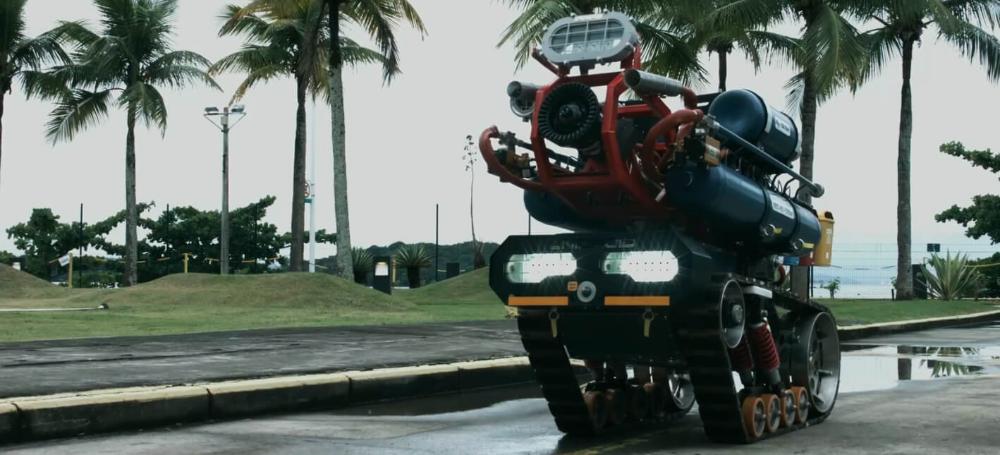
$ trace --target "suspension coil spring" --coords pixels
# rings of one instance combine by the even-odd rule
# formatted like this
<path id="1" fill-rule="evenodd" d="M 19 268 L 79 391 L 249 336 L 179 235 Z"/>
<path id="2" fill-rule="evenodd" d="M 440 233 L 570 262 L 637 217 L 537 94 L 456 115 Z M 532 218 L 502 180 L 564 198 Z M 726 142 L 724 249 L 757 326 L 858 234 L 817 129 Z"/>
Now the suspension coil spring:
<path id="1" fill-rule="evenodd" d="M 732 364 L 735 370 L 739 372 L 748 371 L 753 369 L 754 362 L 749 343 L 747 337 L 743 337 L 738 345 L 734 348 L 729 349 L 729 353 Z"/>
<path id="2" fill-rule="evenodd" d="M 751 326 L 749 334 L 753 345 L 753 352 L 756 363 L 762 371 L 777 369 L 780 365 L 780 359 L 776 345 L 767 324 L 762 322 Z"/>

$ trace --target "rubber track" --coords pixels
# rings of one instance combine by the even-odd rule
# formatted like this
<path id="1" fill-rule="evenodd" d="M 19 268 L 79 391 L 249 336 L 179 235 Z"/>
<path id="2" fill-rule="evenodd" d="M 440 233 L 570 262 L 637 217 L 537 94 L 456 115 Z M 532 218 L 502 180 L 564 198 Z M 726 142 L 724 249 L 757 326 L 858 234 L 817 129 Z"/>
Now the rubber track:
<path id="1" fill-rule="evenodd" d="M 556 424 L 560 431 L 572 435 L 586 436 L 597 433 L 592 421 L 572 366 L 563 344 L 556 338 L 552 337 L 550 322 L 544 313 L 534 316 L 525 314 L 518 318 L 518 326 L 524 347 L 528 354 L 529 360 Z"/>
<path id="2" fill-rule="evenodd" d="M 710 439 L 716 442 L 739 444 L 752 442 L 742 423 L 741 396 L 737 393 L 727 350 L 721 339 L 718 323 L 719 305 L 716 298 L 710 300 L 716 304 L 674 315 L 685 320 L 676 325 L 688 366 L 705 432 Z M 544 397 L 560 431 L 573 436 L 587 436 L 599 433 L 591 419 L 570 360 L 562 343 L 552 335 L 550 322 L 544 312 L 523 312 L 517 320 L 522 341 Z M 815 302 L 804 300 L 784 291 L 773 290 L 775 302 L 780 306 L 804 313 L 830 312 L 827 308 Z M 830 414 L 815 415 L 813 411 L 805 424 L 784 428 L 774 433 L 765 433 L 763 439 L 820 423 Z M 731 275 L 742 285 L 763 285 Z M 683 416 L 686 412 L 663 419 L 668 421 Z"/>
<path id="3" fill-rule="evenodd" d="M 750 443 L 820 423 L 825 420 L 829 413 L 817 415 L 811 408 L 809 419 L 803 424 L 782 428 L 773 433 L 766 433 L 759 439 L 751 439 L 743 424 L 741 408 L 741 395 L 737 391 L 727 350 L 720 335 L 718 323 L 719 305 L 718 299 L 711 299 L 712 304 L 687 311 L 678 331 L 679 341 L 684 350 L 693 385 L 701 419 L 707 436 L 714 442 L 737 444 Z M 814 302 L 800 299 L 792 294 L 777 290 L 771 290 L 776 304 L 800 313 L 830 312 L 827 308 Z M 730 276 L 741 285 L 754 285 L 761 286 L 761 282 L 754 282 L 735 276 Z"/>

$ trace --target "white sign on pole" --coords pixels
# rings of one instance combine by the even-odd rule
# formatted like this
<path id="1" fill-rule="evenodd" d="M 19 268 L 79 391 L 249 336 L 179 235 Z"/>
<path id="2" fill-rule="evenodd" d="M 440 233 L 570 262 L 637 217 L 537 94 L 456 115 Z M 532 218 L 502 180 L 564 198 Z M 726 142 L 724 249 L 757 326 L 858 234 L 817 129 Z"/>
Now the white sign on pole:
<path id="1" fill-rule="evenodd" d="M 70 259 L 70 257 L 68 254 L 58 259 L 60 266 L 65 266 L 69 263 Z"/>

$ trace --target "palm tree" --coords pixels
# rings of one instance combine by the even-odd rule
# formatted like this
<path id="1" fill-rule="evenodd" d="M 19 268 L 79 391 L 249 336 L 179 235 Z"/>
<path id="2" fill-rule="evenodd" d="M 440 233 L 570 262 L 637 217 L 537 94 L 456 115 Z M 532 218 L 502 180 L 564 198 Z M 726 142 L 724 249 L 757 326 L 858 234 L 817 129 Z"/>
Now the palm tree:
<path id="1" fill-rule="evenodd" d="M 636 29 L 642 37 L 642 51 L 645 62 L 644 66 L 647 70 L 677 78 L 688 83 L 705 80 L 705 71 L 698 61 L 697 46 L 691 46 L 689 42 L 692 27 L 683 20 L 684 14 L 697 15 L 697 11 L 705 12 L 704 2 L 695 0 L 504 0 L 512 7 L 522 10 L 521 14 L 506 28 L 498 47 L 512 41 L 517 51 L 516 62 L 519 68 L 526 63 L 539 43 L 547 27 L 559 19 L 572 15 L 589 13 L 599 8 L 625 13 L 633 19 Z"/>
<path id="2" fill-rule="evenodd" d="M 27 0 L 2 0 L 0 4 L 0 161 L 2 161 L 2 122 L 5 98 L 12 90 L 15 81 L 19 81 L 27 97 L 55 98 L 65 93 L 64 85 L 58 83 L 54 84 L 51 78 L 42 71 L 47 65 L 69 63 L 69 58 L 60 46 L 58 30 L 49 31 L 34 38 L 25 36 L 24 9 Z"/>
<path id="3" fill-rule="evenodd" d="M 1000 40 L 981 27 L 987 25 L 992 28 L 1000 24 L 1000 0 L 923 0 L 865 1 L 857 0 L 856 10 L 860 17 L 878 22 L 881 26 L 864 34 L 869 49 L 870 61 L 864 77 L 874 77 L 891 58 L 898 55 L 902 57 L 902 79 L 897 169 L 897 277 L 895 283 L 898 299 L 908 299 L 913 297 L 913 285 L 910 265 L 912 261 L 910 160 L 913 119 L 911 78 L 915 44 L 919 42 L 925 30 L 934 25 L 940 38 L 957 47 L 961 54 L 971 59 L 977 59 L 985 68 L 990 82 L 1000 81 Z"/>
<path id="4" fill-rule="evenodd" d="M 205 70 L 211 62 L 195 52 L 171 50 L 170 42 L 173 28 L 170 22 L 177 8 L 177 0 L 94 0 L 101 16 L 101 31 L 91 31 L 83 22 L 62 22 L 57 31 L 75 44 L 74 63 L 56 69 L 54 74 L 74 88 L 60 98 L 47 125 L 47 136 L 54 142 L 72 140 L 80 131 L 98 124 L 113 105 L 126 110 L 125 174 L 126 222 L 125 283 L 133 286 L 137 280 L 137 230 L 135 131 L 137 121 L 141 120 L 148 126 L 156 126 L 164 135 L 167 124 L 167 109 L 159 87 L 182 88 L 194 82 L 199 82 L 219 90 L 218 86 Z"/>
<path id="5" fill-rule="evenodd" d="M 234 94 L 232 101 L 240 100 L 255 84 L 286 76 L 294 77 L 296 85 L 296 124 L 293 151 L 293 185 L 292 200 L 290 270 L 301 271 L 303 262 L 305 196 L 306 182 L 306 103 L 308 95 L 328 95 L 328 62 L 325 56 L 329 44 L 322 4 L 312 0 L 286 0 L 282 2 L 252 2 L 245 6 L 228 5 L 222 17 L 225 21 L 219 32 L 220 36 L 235 35 L 243 37 L 248 41 L 241 49 L 219 60 L 210 68 L 213 74 L 235 70 L 247 75 Z M 383 61 L 381 54 L 359 46 L 349 39 L 342 37 L 345 61 L 351 64 Z"/>
<path id="6" fill-rule="evenodd" d="M 399 21 L 405 21 L 422 33 L 426 33 L 422 19 L 408 0 L 316 0 L 324 2 L 327 7 L 329 36 L 341 36 L 342 20 L 354 24 L 368 33 L 384 57 L 383 70 L 384 81 L 388 83 L 399 71 L 399 52 L 394 30 Z M 346 60 L 344 41 L 330 41 L 328 54 L 329 62 L 329 98 L 331 109 L 333 145 L 335 214 L 337 229 L 337 257 L 339 274 L 346 278 L 352 277 L 352 266 L 346 169 L 346 153 L 342 67 Z"/>

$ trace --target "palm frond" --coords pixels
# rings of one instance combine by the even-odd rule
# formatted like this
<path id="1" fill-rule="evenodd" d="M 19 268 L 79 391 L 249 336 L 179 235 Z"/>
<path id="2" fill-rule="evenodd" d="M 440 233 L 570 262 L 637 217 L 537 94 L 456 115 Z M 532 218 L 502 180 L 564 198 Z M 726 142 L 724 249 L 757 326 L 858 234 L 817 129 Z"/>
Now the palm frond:
<path id="1" fill-rule="evenodd" d="M 400 59 L 398 43 L 394 30 L 400 19 L 406 18 L 401 9 L 405 3 L 406 9 L 413 15 L 417 14 L 406 0 L 355 0 L 344 6 L 343 13 L 360 27 L 366 31 L 385 58 L 383 66 L 383 77 L 385 82 L 391 81 L 393 77 L 399 73 L 399 63 Z M 422 22 L 418 22 L 418 30 L 423 28 Z M 418 20 L 420 16 L 415 16 Z"/>
<path id="2" fill-rule="evenodd" d="M 533 51 L 540 42 L 547 27 L 557 20 L 564 17 L 581 12 L 571 0 L 507 0 L 508 4 L 525 8 L 521 14 L 505 29 L 497 46 L 503 46 L 512 40 L 516 50 L 516 62 L 517 68 L 523 67 L 528 61 Z"/>
<path id="3" fill-rule="evenodd" d="M 147 126 L 156 126 L 164 135 L 167 124 L 167 110 L 162 96 L 156 88 L 146 83 L 140 82 L 128 86 L 122 93 L 118 100 L 119 107 L 127 109 L 134 109 Z"/>
<path id="4" fill-rule="evenodd" d="M 259 68 L 281 68 L 284 73 L 293 75 L 294 71 L 295 56 L 287 49 L 270 46 L 249 44 L 243 46 L 240 50 L 224 57 L 213 64 L 209 69 L 209 73 L 213 75 L 228 71 L 235 71 L 249 73 Z"/>
<path id="5" fill-rule="evenodd" d="M 24 17 L 24 7 L 27 0 L 5 0 L 0 2 L 0 59 L 6 60 L 6 56 L 10 55 L 12 51 L 23 38 L 25 26 Z"/>
<path id="6" fill-rule="evenodd" d="M 111 90 L 106 90 L 95 92 L 77 89 L 72 91 L 70 95 L 61 99 L 56 105 L 47 124 L 47 136 L 53 143 L 72 140 L 77 133 L 82 130 L 94 125 L 107 116 L 111 94 Z"/>
<path id="7" fill-rule="evenodd" d="M 28 99 L 37 98 L 51 100 L 60 99 L 71 95 L 71 91 L 69 87 L 67 78 L 61 76 L 56 72 L 50 71 L 22 70 L 19 75 L 23 92 Z"/>
<path id="8" fill-rule="evenodd" d="M 200 82 L 210 87 L 221 90 L 217 83 L 204 69 L 211 66 L 211 62 L 206 58 L 196 53 L 188 51 L 174 51 L 161 56 L 148 65 L 142 78 L 146 82 L 153 84 L 164 84 L 174 88 L 182 88 L 193 82 Z"/>
<path id="9" fill-rule="evenodd" d="M 992 34 L 973 24 L 966 22 L 961 23 L 949 29 L 939 28 L 941 37 L 946 41 L 957 47 L 961 53 L 972 61 L 977 60 L 984 68 L 989 79 L 994 82 L 1000 80 L 1000 41 Z"/>
<path id="10" fill-rule="evenodd" d="M 22 68 L 39 69 L 51 64 L 65 64 L 70 63 L 70 58 L 63 49 L 59 41 L 57 36 L 51 31 L 34 38 L 21 40 L 14 48 L 10 58 L 15 67 Z"/>

